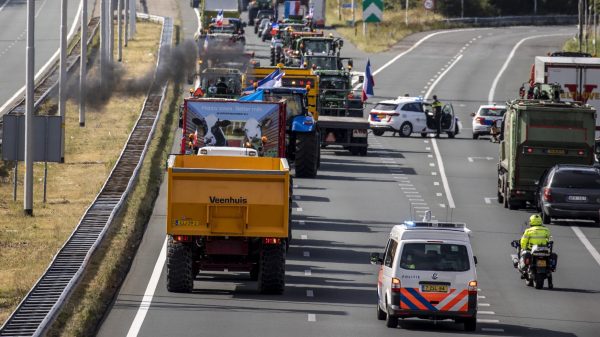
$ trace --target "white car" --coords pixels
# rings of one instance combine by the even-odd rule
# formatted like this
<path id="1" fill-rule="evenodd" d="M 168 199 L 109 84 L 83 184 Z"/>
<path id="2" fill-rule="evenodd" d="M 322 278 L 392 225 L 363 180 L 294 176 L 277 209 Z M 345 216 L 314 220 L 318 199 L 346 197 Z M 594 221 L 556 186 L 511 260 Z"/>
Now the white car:
<path id="1" fill-rule="evenodd" d="M 394 100 L 387 100 L 377 103 L 370 113 L 369 118 L 370 128 L 375 136 L 380 136 L 389 131 L 397 133 L 402 137 L 409 137 L 412 133 L 417 133 L 424 137 L 431 133 L 436 133 L 435 121 L 431 104 L 424 102 L 421 97 L 405 97 L 401 96 Z M 446 133 L 449 138 L 454 138 L 460 131 L 460 123 L 454 112 L 453 108 L 451 104 L 445 104 L 442 109 L 443 114 L 441 122 L 442 126 L 442 133 Z"/>
<path id="2" fill-rule="evenodd" d="M 473 121 L 472 120 L 473 139 L 477 139 L 481 135 L 490 135 L 491 126 L 503 119 L 507 109 L 505 105 L 493 105 L 483 105 L 479 107 L 477 113 L 472 113 Z"/>
<path id="3" fill-rule="evenodd" d="M 371 253 L 371 263 L 379 265 L 377 319 L 386 321 L 386 327 L 396 328 L 400 319 L 415 317 L 436 320 L 452 319 L 459 323 L 464 323 L 465 330 L 472 331 L 476 330 L 478 289 L 475 264 L 477 263 L 470 243 L 469 232 L 464 223 L 448 223 L 427 221 L 419 222 L 408 221 L 392 228 L 383 257 L 376 253 Z"/>

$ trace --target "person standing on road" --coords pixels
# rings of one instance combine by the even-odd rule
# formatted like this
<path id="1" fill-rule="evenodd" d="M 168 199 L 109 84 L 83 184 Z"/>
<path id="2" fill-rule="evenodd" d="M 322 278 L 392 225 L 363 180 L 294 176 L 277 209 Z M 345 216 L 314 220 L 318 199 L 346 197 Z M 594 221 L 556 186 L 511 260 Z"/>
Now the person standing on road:
<path id="1" fill-rule="evenodd" d="M 433 95 L 433 100 L 432 107 L 434 111 L 434 120 L 436 131 L 436 138 L 439 138 L 441 131 L 442 110 L 442 103 L 438 100 L 437 95 Z"/>

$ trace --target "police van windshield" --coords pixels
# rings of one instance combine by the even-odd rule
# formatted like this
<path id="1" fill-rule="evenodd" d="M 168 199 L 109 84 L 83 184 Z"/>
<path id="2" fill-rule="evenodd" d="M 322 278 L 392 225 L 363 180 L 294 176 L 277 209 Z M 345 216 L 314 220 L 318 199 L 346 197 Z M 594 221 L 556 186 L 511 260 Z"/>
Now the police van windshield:
<path id="1" fill-rule="evenodd" d="M 470 265 L 469 258 L 466 246 L 457 244 L 427 243 L 406 243 L 403 248 L 399 266 L 404 269 L 415 270 L 440 271 L 445 271 L 460 272 L 470 270 Z"/>

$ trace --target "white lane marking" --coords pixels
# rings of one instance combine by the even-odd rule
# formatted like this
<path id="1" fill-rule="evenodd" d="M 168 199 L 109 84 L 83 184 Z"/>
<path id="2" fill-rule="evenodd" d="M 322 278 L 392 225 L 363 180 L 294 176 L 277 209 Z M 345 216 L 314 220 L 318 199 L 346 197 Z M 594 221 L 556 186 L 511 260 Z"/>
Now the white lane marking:
<path id="1" fill-rule="evenodd" d="M 478 298 L 481 299 L 485 299 L 486 297 L 482 295 L 478 295 Z"/>
<path id="2" fill-rule="evenodd" d="M 490 307 L 490 304 L 488 303 L 478 303 L 478 306 L 483 307 Z"/>
<path id="3" fill-rule="evenodd" d="M 480 323 L 500 323 L 500 321 L 495 319 L 477 319 L 477 322 Z"/>
<path id="4" fill-rule="evenodd" d="M 292 186 L 294 187 L 292 188 L 296 188 L 300 187 L 296 184 Z"/>
<path id="5" fill-rule="evenodd" d="M 312 290 L 306 290 L 306 296 L 309 297 L 314 297 L 314 291 Z"/>
<path id="6" fill-rule="evenodd" d="M 407 196 L 410 198 L 408 198 L 411 202 L 414 201 L 424 201 L 424 199 L 420 198 L 411 198 L 411 196 Z"/>
<path id="7" fill-rule="evenodd" d="M 477 314 L 488 315 L 495 315 L 495 312 L 491 311 L 483 311 L 479 310 L 478 309 Z"/>
<path id="8" fill-rule="evenodd" d="M 486 332 L 504 332 L 505 330 L 501 328 L 481 328 L 481 331 Z"/>
<path id="9" fill-rule="evenodd" d="M 432 154 L 428 154 L 427 157 L 429 158 L 433 158 L 433 155 Z"/>
<path id="10" fill-rule="evenodd" d="M 406 194 L 421 194 L 417 191 L 402 191 Z"/>
<path id="11" fill-rule="evenodd" d="M 304 220 L 300 220 L 297 222 L 301 225 L 305 225 L 305 221 Z"/>
<path id="12" fill-rule="evenodd" d="M 427 205 L 427 203 L 423 202 L 411 202 L 412 205 Z"/>
<path id="13" fill-rule="evenodd" d="M 310 257 L 310 252 L 308 251 L 304 251 L 303 254 L 304 257 Z"/>
<path id="14" fill-rule="evenodd" d="M 301 239 L 304 240 L 308 239 L 308 236 L 304 234 L 302 236 L 301 234 Z"/>
<path id="15" fill-rule="evenodd" d="M 469 157 L 467 158 L 469 162 L 473 162 L 473 158 L 471 157 Z"/>
<path id="16" fill-rule="evenodd" d="M 401 187 L 401 190 L 408 190 L 406 191 L 411 190 L 416 190 L 416 188 L 412 187 Z"/>
<path id="17" fill-rule="evenodd" d="M 424 99 L 427 99 L 433 90 L 439 82 L 453 67 L 455 65 L 462 59 L 463 55 L 461 53 L 452 63 L 452 64 L 447 67 L 445 71 L 441 74 L 431 86 L 426 94 L 425 93 Z M 432 143 L 435 144 L 435 139 L 432 139 Z"/>
<path id="18" fill-rule="evenodd" d="M 575 226 L 571 226 L 572 229 L 583 244 L 598 264 L 600 265 L 600 255 L 584 234 L 579 227 Z"/>
<path id="19" fill-rule="evenodd" d="M 430 209 L 430 207 L 426 206 L 415 206 L 412 208 L 417 209 Z"/>
<path id="20" fill-rule="evenodd" d="M 430 38 L 434 36 L 447 33 L 460 32 L 472 30 L 476 29 L 453 29 L 455 30 L 441 31 L 432 33 L 424 37 L 418 41 L 407 50 L 395 56 L 395 57 L 373 72 L 372 76 L 376 75 L 391 65 L 399 59 L 412 51 L 424 42 Z M 363 85 L 358 83 L 353 89 L 356 90 Z"/>
<path id="21" fill-rule="evenodd" d="M 432 177 L 433 176 L 436 176 L 437 174 L 437 172 L 431 172 Z"/>
<path id="22" fill-rule="evenodd" d="M 446 208 L 446 205 L 442 203 L 443 204 L 439 204 L 440 207 L 442 208 Z"/>
<path id="23" fill-rule="evenodd" d="M 488 104 L 492 104 L 494 101 L 494 96 L 497 85 L 501 77 L 506 69 L 507 69 L 508 65 L 514 56 L 517 50 L 521 44 L 528 40 L 537 38 L 546 37 L 556 36 L 573 35 L 571 34 L 548 34 L 544 35 L 537 35 L 524 38 L 517 42 L 511 51 L 508 57 L 498 73 L 497 74 L 493 82 L 488 95 Z"/>
<path id="24" fill-rule="evenodd" d="M 165 238 L 162 248 L 160 252 L 152 273 L 136 315 L 131 325 L 127 334 L 127 337 L 135 337 L 138 335 L 151 303 L 165 263 L 166 259 L 167 239 Z"/>
<path id="25" fill-rule="evenodd" d="M 441 196 L 444 194 L 438 192 L 437 194 L 436 192 L 436 196 L 440 197 Z"/>
<path id="26" fill-rule="evenodd" d="M 304 210 L 300 207 L 299 207 L 297 208 L 296 209 L 297 212 L 301 212 Z"/>
<path id="27" fill-rule="evenodd" d="M 0 12 L 3 10 L 10 1 L 11 0 L 6 0 L 2 6 L 0 8 Z"/>
<path id="28" fill-rule="evenodd" d="M 310 269 L 306 269 L 304 272 L 304 275 L 307 276 L 311 276 L 311 271 Z"/>
<path id="29" fill-rule="evenodd" d="M 486 204 L 490 204 L 492 203 L 491 200 L 496 200 L 499 198 L 495 197 L 485 197 L 484 200 Z"/>
<path id="30" fill-rule="evenodd" d="M 433 183 L 435 187 L 436 186 L 439 186 L 439 181 L 438 183 L 437 181 Z"/>
<path id="31" fill-rule="evenodd" d="M 294 199 L 296 200 L 300 200 L 302 198 L 298 195 L 294 195 Z"/>
<path id="32" fill-rule="evenodd" d="M 426 147 L 425 149 L 428 151 L 432 150 L 431 149 L 431 147 Z"/>
<path id="33" fill-rule="evenodd" d="M 406 186 L 410 187 L 415 186 L 411 183 L 399 183 L 398 186 Z"/>
<path id="34" fill-rule="evenodd" d="M 442 161 L 441 155 L 435 139 L 434 137 L 432 144 L 433 142 L 434 151 L 437 158 L 438 163 L 438 167 L 446 195 L 448 202 L 449 209 L 450 208 L 455 208 L 455 204 L 450 190 L 448 180 L 446 176 L 445 171 L 444 165 Z"/>
<path id="35" fill-rule="evenodd" d="M 435 167 L 435 163 L 429 163 L 430 168 L 431 167 Z"/>
<path id="36" fill-rule="evenodd" d="M 424 143 L 429 143 L 429 140 L 424 140 Z"/>
<path id="37" fill-rule="evenodd" d="M 308 318 L 307 318 L 309 322 L 315 322 L 316 320 L 316 315 L 314 314 L 308 314 Z"/>

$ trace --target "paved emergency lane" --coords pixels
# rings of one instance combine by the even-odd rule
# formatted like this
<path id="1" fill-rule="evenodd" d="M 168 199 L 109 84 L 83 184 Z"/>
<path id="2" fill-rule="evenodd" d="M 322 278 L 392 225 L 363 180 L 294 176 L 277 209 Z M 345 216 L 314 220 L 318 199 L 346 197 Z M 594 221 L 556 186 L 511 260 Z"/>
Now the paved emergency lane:
<path id="1" fill-rule="evenodd" d="M 0 0 L 0 74 L 0 107 L 20 89 L 25 85 L 26 28 L 27 10 L 26 1 L 8 0 Z M 35 33 L 35 73 L 43 66 L 59 48 L 60 16 L 60 6 L 61 0 L 43 0 L 34 2 L 36 6 Z M 69 0 L 67 20 L 68 24 L 67 32 L 70 30 L 80 3 L 78 0 Z M 94 2 L 90 0 L 90 7 Z"/>
<path id="2" fill-rule="evenodd" d="M 468 129 L 457 140 L 437 140 L 457 207 L 450 213 L 431 139 L 411 138 L 371 137 L 369 157 L 353 157 L 342 151 L 325 150 L 318 179 L 296 179 L 293 242 L 287 258 L 286 292 L 280 296 L 260 296 L 245 275 L 203 274 L 196 280 L 194 294 L 173 294 L 166 291 L 164 266 L 160 270 L 152 300 L 141 305 L 147 309 L 144 321 L 134 320 L 164 242 L 165 191 L 163 187 L 152 219 L 131 270 L 99 334 L 103 336 L 124 335 L 132 331 L 141 336 L 230 336 L 243 334 L 250 336 L 390 336 L 426 336 L 447 332 L 463 336 L 462 326 L 451 323 L 412 322 L 402 331 L 387 328 L 375 318 L 376 276 L 377 268 L 368 264 L 369 251 L 382 251 L 391 225 L 430 209 L 438 219 L 451 218 L 468 223 L 475 231 L 474 244 L 480 263 L 478 267 L 481 291 L 480 323 L 475 335 L 562 336 L 593 336 L 599 320 L 584 312 L 597 298 L 593 282 L 600 274 L 594 271 L 591 258 L 571 236 L 565 235 L 568 245 L 564 250 L 560 242 L 560 273 L 569 273 L 555 279 L 557 287 L 567 286 L 588 291 L 580 293 L 588 299 L 572 298 L 573 292 L 536 291 L 525 287 L 510 264 L 510 240 L 519 234 L 518 223 L 527 217 L 526 212 L 511 212 L 486 203 L 483 198 L 495 192 L 495 163 L 469 167 L 466 155 L 472 151 L 475 157 L 496 149 L 488 141 L 471 141 Z M 500 68 L 512 45 L 530 33 L 521 27 L 495 30 L 480 30 L 446 33 L 433 36 L 376 76 L 376 96 L 393 97 L 406 93 L 417 94 L 436 76 L 468 42 L 477 37 L 482 45 L 476 48 L 477 41 L 471 42 L 473 49 L 463 49 L 464 56 L 437 85 L 442 100 L 445 96 L 464 102 L 485 100 L 496 69 Z M 374 71 L 406 47 L 385 55 L 370 56 Z M 347 45 L 343 48 L 358 57 L 356 69 L 362 71 L 366 57 Z M 558 41 L 538 41 L 536 53 L 544 53 Z M 493 54 L 498 56 L 481 59 L 476 56 L 496 44 L 500 45 Z M 465 77 L 476 83 L 471 93 L 464 86 Z M 248 46 L 259 43 L 248 28 Z M 460 69 L 463 64 L 477 64 L 469 69 Z M 470 198 L 480 194 L 481 205 Z M 461 115 L 464 125 L 468 126 L 471 120 Z M 473 177 L 473 181 L 460 179 L 464 175 Z M 577 286 L 576 278 L 588 278 Z M 436 50 L 435 46 L 444 44 L 444 50 Z M 563 315 L 563 310 L 571 310 L 570 315 Z M 580 321 L 572 318 L 580 314 Z"/>

